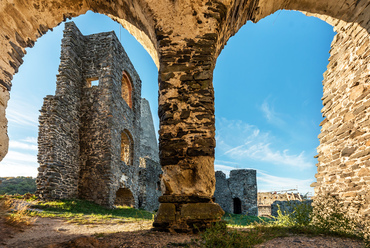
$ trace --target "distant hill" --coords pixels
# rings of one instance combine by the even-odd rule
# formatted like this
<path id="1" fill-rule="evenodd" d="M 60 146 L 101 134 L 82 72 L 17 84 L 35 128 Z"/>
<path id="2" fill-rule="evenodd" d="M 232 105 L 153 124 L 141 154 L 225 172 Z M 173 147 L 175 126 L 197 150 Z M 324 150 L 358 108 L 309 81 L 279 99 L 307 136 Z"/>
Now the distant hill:
<path id="1" fill-rule="evenodd" d="M 36 189 L 36 185 L 35 180 L 37 179 L 30 177 L 26 177 L 20 176 L 22 177 L 0 177 L 0 182 L 1 180 L 0 187 L 0 195 L 7 194 L 22 194 L 22 195 L 26 193 L 35 193 Z"/>

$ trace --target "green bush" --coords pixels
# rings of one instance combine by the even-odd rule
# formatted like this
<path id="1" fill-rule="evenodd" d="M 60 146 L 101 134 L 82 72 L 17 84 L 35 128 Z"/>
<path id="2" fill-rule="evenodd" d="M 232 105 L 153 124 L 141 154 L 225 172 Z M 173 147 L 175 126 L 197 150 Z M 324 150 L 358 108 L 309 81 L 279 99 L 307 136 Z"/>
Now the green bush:
<path id="1" fill-rule="evenodd" d="M 278 212 L 277 210 L 278 216 L 276 217 L 272 217 L 275 219 L 275 223 L 279 226 L 293 227 L 296 226 L 305 226 L 309 225 L 311 221 L 313 208 L 311 204 L 307 203 L 304 201 L 297 204 L 297 202 L 295 201 L 290 201 L 286 204 L 294 211 L 281 211 L 281 209 L 279 205 L 278 206 Z"/>

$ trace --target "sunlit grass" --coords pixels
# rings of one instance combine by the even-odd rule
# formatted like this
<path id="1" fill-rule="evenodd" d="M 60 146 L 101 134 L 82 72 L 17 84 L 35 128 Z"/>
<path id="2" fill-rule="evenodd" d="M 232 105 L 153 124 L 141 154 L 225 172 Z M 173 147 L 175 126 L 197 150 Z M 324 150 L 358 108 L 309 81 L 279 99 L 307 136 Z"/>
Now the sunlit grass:
<path id="1" fill-rule="evenodd" d="M 3 196 L 1 197 L 0 198 L 0 218 L 3 218 L 8 225 L 17 226 L 17 227 L 28 226 L 32 224 L 36 221 L 36 218 L 29 215 L 28 207 L 26 204 L 22 204 L 22 202 L 8 196 Z"/>
<path id="2" fill-rule="evenodd" d="M 227 214 L 223 217 L 224 222 L 218 223 L 201 234 L 201 239 L 196 242 L 199 247 L 225 248 L 223 247 L 251 247 L 254 245 L 259 244 L 278 237 L 284 237 L 297 234 L 309 235 L 311 236 L 326 235 L 356 239 L 363 242 L 365 247 L 370 247 L 369 233 L 365 230 L 368 226 L 366 224 L 368 220 L 363 221 L 350 216 L 342 206 L 340 201 L 334 197 L 329 195 L 317 202 L 314 208 L 307 204 L 293 205 L 293 212 L 284 212 L 278 209 L 278 216 L 270 219 L 239 215 Z M 247 227 L 242 229 L 239 227 Z"/>
<path id="3" fill-rule="evenodd" d="M 225 213 L 225 214 L 222 218 L 222 220 L 226 222 L 228 226 L 233 227 L 250 227 L 252 224 L 256 223 L 267 222 L 271 221 L 271 219 L 264 217 L 251 216 L 238 214 Z"/>
<path id="4" fill-rule="evenodd" d="M 95 224 L 111 222 L 120 223 L 138 221 L 152 221 L 154 217 L 154 213 L 148 211 L 136 209 L 128 207 L 118 206 L 114 209 L 109 209 L 88 201 L 82 200 L 62 200 L 58 201 L 39 201 L 32 207 L 43 211 L 32 211 L 30 214 L 31 216 L 63 218 L 70 222 L 82 224 Z"/>

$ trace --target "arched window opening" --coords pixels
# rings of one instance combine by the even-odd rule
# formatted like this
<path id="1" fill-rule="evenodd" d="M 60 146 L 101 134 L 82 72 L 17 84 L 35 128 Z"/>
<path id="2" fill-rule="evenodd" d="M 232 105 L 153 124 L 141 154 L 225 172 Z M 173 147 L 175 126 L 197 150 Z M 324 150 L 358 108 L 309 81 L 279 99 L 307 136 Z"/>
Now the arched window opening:
<path id="1" fill-rule="evenodd" d="M 133 142 L 132 138 L 130 134 L 126 129 L 125 131 L 121 133 L 121 161 L 125 162 L 127 166 L 128 165 L 132 165 L 133 163 Z"/>
<path id="2" fill-rule="evenodd" d="M 125 72 L 123 72 L 121 86 L 121 91 L 122 97 L 126 102 L 131 109 L 132 107 L 132 84 L 130 79 L 127 73 Z"/>
<path id="3" fill-rule="evenodd" d="M 135 200 L 133 195 L 131 191 L 127 188 L 119 188 L 116 193 L 116 197 L 114 205 L 126 206 L 130 207 L 134 207 L 135 205 Z"/>
<path id="4" fill-rule="evenodd" d="M 241 200 L 238 198 L 233 198 L 234 214 L 240 214 L 242 213 Z"/>
<path id="5" fill-rule="evenodd" d="M 92 77 L 94 78 L 89 78 L 86 80 L 87 84 L 88 89 L 89 88 L 93 86 L 98 86 L 99 84 L 99 78 L 97 77 Z"/>

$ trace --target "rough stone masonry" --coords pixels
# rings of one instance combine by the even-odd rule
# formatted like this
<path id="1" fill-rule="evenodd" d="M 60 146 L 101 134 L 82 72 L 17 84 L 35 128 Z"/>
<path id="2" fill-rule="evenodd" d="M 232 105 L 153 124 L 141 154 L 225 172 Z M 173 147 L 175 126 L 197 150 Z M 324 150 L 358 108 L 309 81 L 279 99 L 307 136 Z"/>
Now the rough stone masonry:
<path id="1" fill-rule="evenodd" d="M 240 169 L 236 170 L 231 170 L 229 178 L 226 178 L 226 174 L 221 171 L 216 171 L 215 175 L 216 179 L 216 187 L 214 195 L 215 199 L 215 202 L 219 204 L 224 211 L 229 213 L 249 215 L 258 216 L 257 197 L 257 189 L 256 170 L 250 169 Z"/>
<path id="2" fill-rule="evenodd" d="M 115 204 L 143 208 L 149 210 L 159 209 L 157 199 L 161 194 L 159 183 L 159 176 L 162 172 L 159 163 L 157 142 L 152 118 L 147 100 L 141 98 L 141 81 L 123 48 L 113 32 L 102 33 L 83 36 L 73 22 L 65 23 L 64 37 L 62 41 L 61 58 L 55 96 L 46 96 L 41 110 L 38 141 L 39 147 L 38 160 L 40 165 L 37 180 L 37 196 L 46 199 L 60 199 L 83 198 L 111 208 Z"/>
<path id="3" fill-rule="evenodd" d="M 370 141 L 370 111 L 370 79 L 369 75 L 370 53 L 370 5 L 368 0 L 226 0 L 211 1 L 207 0 L 69 0 L 65 1 L 45 0 L 2 0 L 0 4 L 0 86 L 0 158 L 4 157 L 8 148 L 7 125 L 5 114 L 12 78 L 22 63 L 26 47 L 32 47 L 36 39 L 68 18 L 84 14 L 88 10 L 107 15 L 121 24 L 145 47 L 158 67 L 160 129 L 159 134 L 160 163 L 164 172 L 162 179 L 164 190 L 164 195 L 154 224 L 156 228 L 170 230 L 191 230 L 194 222 L 204 226 L 208 223 L 219 220 L 221 212 L 219 207 L 211 201 L 215 186 L 214 163 L 215 132 L 213 72 L 217 58 L 227 41 L 249 20 L 256 22 L 279 9 L 298 10 L 317 17 L 331 24 L 337 33 L 332 43 L 330 62 L 323 83 L 323 106 L 322 113 L 325 119 L 321 124 L 320 144 L 318 148 L 318 171 L 314 185 L 316 194 L 323 195 L 329 193 L 336 194 L 344 204 L 354 201 L 361 202 L 361 208 L 358 214 L 361 219 L 370 219 Z M 73 93 L 67 93 L 66 97 L 73 98 Z"/>

